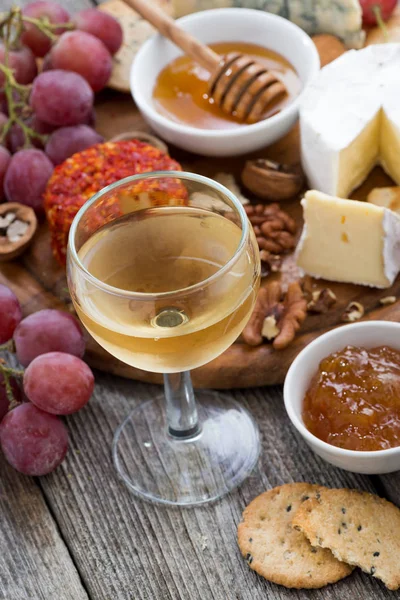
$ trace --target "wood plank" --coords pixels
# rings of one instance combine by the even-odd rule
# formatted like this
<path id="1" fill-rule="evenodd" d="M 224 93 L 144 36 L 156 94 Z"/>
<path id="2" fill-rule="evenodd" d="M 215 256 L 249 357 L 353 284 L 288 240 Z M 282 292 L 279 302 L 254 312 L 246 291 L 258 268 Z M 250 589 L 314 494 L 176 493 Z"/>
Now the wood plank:
<path id="1" fill-rule="evenodd" d="M 290 481 L 311 481 L 337 487 L 346 486 L 374 491 L 370 479 L 333 468 L 312 454 L 290 425 L 285 414 L 280 388 L 238 391 L 233 395 L 253 412 L 262 431 L 263 448 L 260 466 L 241 488 L 214 505 L 190 510 L 169 509 L 148 504 L 136 499 L 117 478 L 112 465 L 110 448 L 114 431 L 123 418 L 141 398 L 146 400 L 161 389 L 97 373 L 95 394 L 88 407 L 68 419 L 72 448 L 64 464 L 53 474 L 43 479 L 42 487 L 90 596 L 97 600 L 133 598 L 137 600 L 212 600 L 264 600 L 268 598 L 282 600 L 295 598 L 299 600 L 364 600 L 368 598 L 381 599 L 394 597 L 375 580 L 357 571 L 344 581 L 320 591 L 292 591 L 270 584 L 250 571 L 241 557 L 236 544 L 236 528 L 245 505 L 264 489 Z"/>
<path id="2" fill-rule="evenodd" d="M 20 475 L 6 463 L 2 456 L 0 462 L 0 548 L 0 598 L 7 600 L 25 600 L 29 598 L 37 600 L 87 600 L 88 596 L 82 584 L 67 547 L 60 536 L 57 526 L 44 500 L 41 490 L 33 479 Z"/>
<path id="3" fill-rule="evenodd" d="M 6 600 L 24 600 L 28 599 L 41 600 L 87 600 L 88 596 L 83 586 L 78 572 L 71 558 L 68 548 L 61 537 L 58 527 L 45 500 L 39 484 L 40 480 L 21 475 L 5 462 L 4 456 L 0 456 L 0 598 Z"/>

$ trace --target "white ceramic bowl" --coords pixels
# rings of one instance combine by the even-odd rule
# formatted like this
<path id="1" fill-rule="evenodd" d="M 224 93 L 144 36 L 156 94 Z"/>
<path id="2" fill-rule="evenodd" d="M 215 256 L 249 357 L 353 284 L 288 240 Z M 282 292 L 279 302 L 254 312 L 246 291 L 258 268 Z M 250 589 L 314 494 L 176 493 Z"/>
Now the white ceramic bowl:
<path id="1" fill-rule="evenodd" d="M 355 451 L 338 448 L 321 440 L 308 431 L 303 422 L 301 414 L 304 396 L 312 377 L 318 369 L 319 362 L 328 355 L 343 348 L 348 345 L 357 345 L 370 348 L 382 345 L 388 345 L 400 351 L 400 323 L 377 321 L 368 321 L 342 326 L 322 335 L 303 349 L 293 362 L 286 376 L 284 387 L 284 398 L 286 410 L 291 421 L 307 443 L 315 453 L 333 465 L 352 472 L 367 474 L 380 474 L 392 472 L 400 469 L 400 447 L 376 451 Z"/>
<path id="2" fill-rule="evenodd" d="M 230 130 L 204 130 L 175 122 L 158 113 L 153 104 L 152 93 L 157 76 L 164 67 L 182 53 L 179 48 L 158 34 L 148 40 L 138 52 L 132 65 L 130 83 L 133 97 L 140 111 L 153 130 L 168 142 L 190 151 L 211 156 L 231 156 L 250 152 L 269 145 L 284 135 L 296 121 L 301 94 L 278 114 L 263 121 L 241 128 Z M 284 18 L 257 10 L 238 8 L 225 8 L 199 12 L 177 20 L 180 26 L 206 44 L 231 41 L 249 42 L 264 46 L 283 55 L 295 68 L 301 80 L 302 92 L 319 70 L 319 58 L 316 48 L 309 36 L 298 27 Z"/>

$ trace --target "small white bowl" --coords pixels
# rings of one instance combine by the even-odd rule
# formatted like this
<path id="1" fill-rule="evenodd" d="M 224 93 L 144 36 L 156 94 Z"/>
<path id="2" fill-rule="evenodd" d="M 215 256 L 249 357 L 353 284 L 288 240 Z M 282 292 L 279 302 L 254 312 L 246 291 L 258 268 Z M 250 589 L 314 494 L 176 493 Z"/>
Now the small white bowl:
<path id="1" fill-rule="evenodd" d="M 281 54 L 295 67 L 302 84 L 302 93 L 278 114 L 260 122 L 236 129 L 228 130 L 200 129 L 175 122 L 158 113 L 153 104 L 152 93 L 157 76 L 164 67 L 183 52 L 159 34 L 149 39 L 141 48 L 135 57 L 131 70 L 130 84 L 133 97 L 142 115 L 152 128 L 157 133 L 168 142 L 190 151 L 209 156 L 231 156 L 247 153 L 269 145 L 284 135 L 290 129 L 297 119 L 299 102 L 305 88 L 318 71 L 320 63 L 318 53 L 310 37 L 297 26 L 285 19 L 262 11 L 240 8 L 226 8 L 209 10 L 192 14 L 178 20 L 180 26 L 206 44 L 233 41 L 254 43 L 268 48 Z"/>
<path id="2" fill-rule="evenodd" d="M 366 474 L 380 474 L 393 472 L 400 469 L 400 447 L 376 451 L 356 451 L 339 448 L 325 442 L 316 437 L 305 427 L 301 416 L 304 397 L 312 377 L 317 371 L 320 361 L 332 353 L 342 349 L 348 345 L 355 345 L 369 348 L 386 345 L 400 351 L 400 323 L 377 321 L 368 321 L 339 327 L 322 335 L 303 349 L 293 362 L 286 376 L 284 387 L 284 397 L 285 407 L 289 417 L 293 424 L 313 451 L 328 462 L 347 471 Z"/>

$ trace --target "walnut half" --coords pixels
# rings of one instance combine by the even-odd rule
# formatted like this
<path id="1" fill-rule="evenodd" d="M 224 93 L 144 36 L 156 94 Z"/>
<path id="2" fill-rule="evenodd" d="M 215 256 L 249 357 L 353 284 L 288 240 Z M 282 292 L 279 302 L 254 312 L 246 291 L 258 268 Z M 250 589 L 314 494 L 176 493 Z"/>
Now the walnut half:
<path id="1" fill-rule="evenodd" d="M 287 347 L 293 340 L 297 331 L 306 317 L 307 309 L 307 304 L 298 281 L 290 284 L 286 293 L 282 293 L 280 282 L 274 281 L 261 288 L 258 294 L 254 310 L 249 322 L 243 332 L 243 338 L 246 343 L 252 346 L 260 345 L 264 339 L 273 340 L 274 349 L 281 350 Z"/>

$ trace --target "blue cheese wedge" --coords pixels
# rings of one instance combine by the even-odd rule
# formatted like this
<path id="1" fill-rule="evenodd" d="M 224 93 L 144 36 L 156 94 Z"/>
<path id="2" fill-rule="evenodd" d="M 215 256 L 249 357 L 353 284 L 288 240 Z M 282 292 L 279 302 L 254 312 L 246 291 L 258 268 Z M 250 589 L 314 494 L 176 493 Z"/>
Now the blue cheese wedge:
<path id="1" fill-rule="evenodd" d="M 283 17 L 295 23 L 310 35 L 321 33 L 332 34 L 343 40 L 348 48 L 362 48 L 365 38 L 365 34 L 362 30 L 362 11 L 358 0 L 229 0 L 172 0 L 175 16 L 177 17 L 203 10 L 216 8 L 237 7 L 263 10 Z"/>
<path id="2" fill-rule="evenodd" d="M 385 208 L 368 203 L 328 196 L 318 191 L 313 190 L 306 193 L 302 202 L 304 218 L 304 228 L 296 250 L 296 263 L 306 273 L 317 278 L 340 282 L 346 282 L 380 288 L 390 287 L 400 270 L 400 216 Z"/>
<path id="3" fill-rule="evenodd" d="M 400 183 L 400 44 L 383 44 L 371 46 L 359 51 L 350 51 L 323 68 L 304 94 L 300 109 L 300 122 L 302 163 L 311 187 L 328 194 L 347 198 L 351 191 L 362 183 L 375 165 L 380 164 L 396 183 Z"/>

